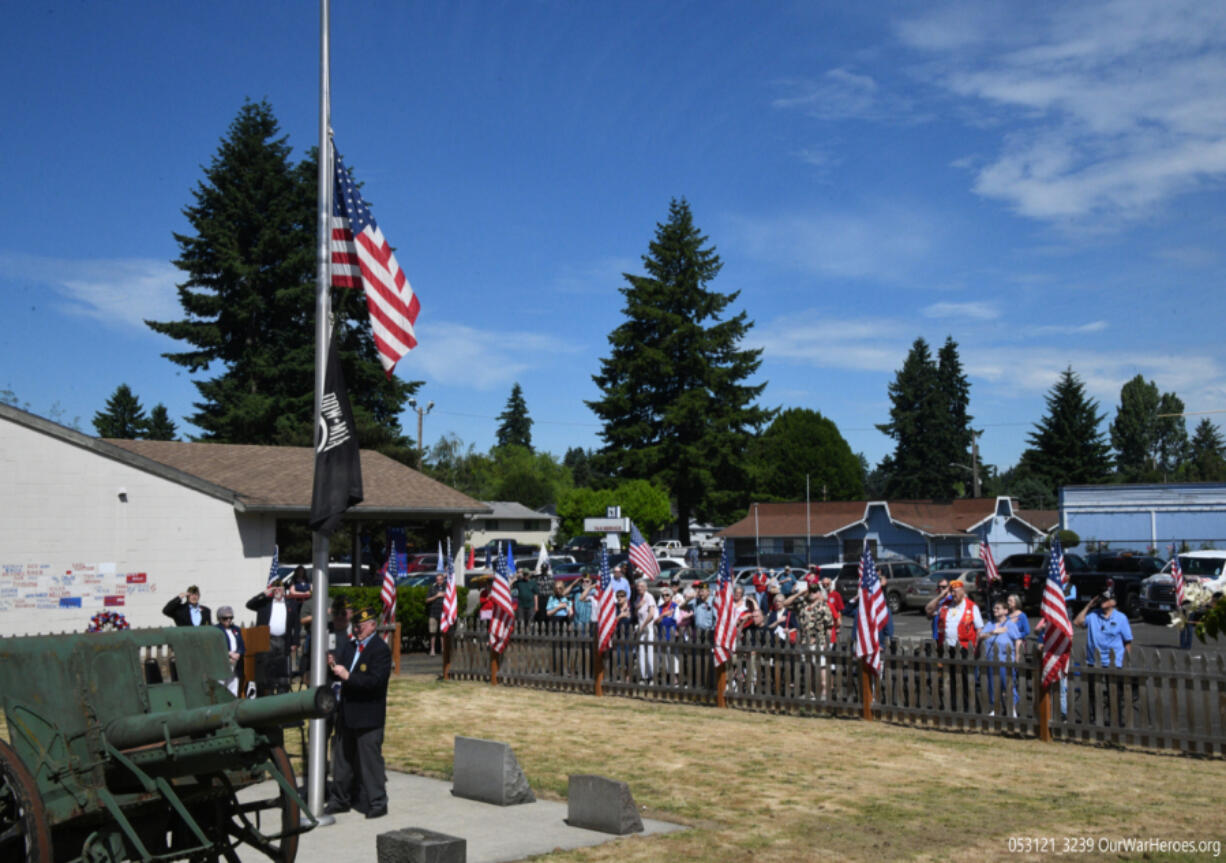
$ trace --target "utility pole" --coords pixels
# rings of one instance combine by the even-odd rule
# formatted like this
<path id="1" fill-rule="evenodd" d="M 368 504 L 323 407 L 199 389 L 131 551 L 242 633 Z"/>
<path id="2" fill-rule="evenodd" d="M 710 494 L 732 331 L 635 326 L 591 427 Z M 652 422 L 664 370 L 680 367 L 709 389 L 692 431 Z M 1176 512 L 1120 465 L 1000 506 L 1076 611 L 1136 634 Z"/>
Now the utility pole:
<path id="1" fill-rule="evenodd" d="M 417 415 L 417 434 L 418 470 L 424 469 L 423 454 L 423 424 L 424 416 L 430 412 L 434 406 L 434 402 L 431 401 L 423 408 L 419 406 L 415 398 L 411 397 L 408 402 L 409 407 L 415 411 Z"/>
<path id="2" fill-rule="evenodd" d="M 972 459 L 971 469 L 972 469 L 973 498 L 979 498 L 981 495 L 981 490 L 979 470 L 979 454 L 978 439 L 982 432 L 972 430 L 972 447 L 971 451 Z"/>

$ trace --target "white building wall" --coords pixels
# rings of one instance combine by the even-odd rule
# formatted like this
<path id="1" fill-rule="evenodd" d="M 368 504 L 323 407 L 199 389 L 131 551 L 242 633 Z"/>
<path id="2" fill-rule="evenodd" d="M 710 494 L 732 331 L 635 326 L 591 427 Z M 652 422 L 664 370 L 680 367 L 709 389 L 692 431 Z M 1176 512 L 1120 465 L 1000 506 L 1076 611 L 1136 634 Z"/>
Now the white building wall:
<path id="1" fill-rule="evenodd" d="M 242 606 L 265 584 L 275 538 L 273 517 L 239 514 L 232 504 L 11 421 L 0 419 L 0 476 L 4 477 L 4 495 L 0 495 L 0 635 L 86 630 L 93 615 L 103 610 L 121 612 L 132 627 L 171 625 L 160 611 L 167 601 L 193 583 L 201 587 L 201 603 L 215 610 L 221 604 L 234 606 L 239 623 L 254 622 L 254 615 Z"/>

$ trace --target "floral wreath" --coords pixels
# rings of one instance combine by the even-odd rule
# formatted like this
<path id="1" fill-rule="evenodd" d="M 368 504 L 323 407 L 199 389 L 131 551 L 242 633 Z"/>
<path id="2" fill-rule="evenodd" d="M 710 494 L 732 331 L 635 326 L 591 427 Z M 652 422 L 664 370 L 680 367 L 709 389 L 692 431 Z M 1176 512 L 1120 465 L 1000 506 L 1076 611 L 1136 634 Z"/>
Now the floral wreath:
<path id="1" fill-rule="evenodd" d="M 125 630 L 130 628 L 123 614 L 118 612 L 104 611 L 92 616 L 87 632 L 92 633 L 116 630 Z"/>

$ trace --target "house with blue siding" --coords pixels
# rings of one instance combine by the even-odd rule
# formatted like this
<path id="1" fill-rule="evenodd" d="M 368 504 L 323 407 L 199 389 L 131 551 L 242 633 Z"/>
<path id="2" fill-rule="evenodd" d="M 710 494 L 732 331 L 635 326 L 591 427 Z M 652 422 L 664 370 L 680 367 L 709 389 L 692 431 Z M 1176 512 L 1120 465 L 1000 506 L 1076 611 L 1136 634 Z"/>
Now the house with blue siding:
<path id="1" fill-rule="evenodd" d="M 878 558 L 905 558 L 927 564 L 940 557 L 978 557 L 980 544 L 987 538 L 998 561 L 1011 554 L 1034 550 L 1058 523 L 1057 511 L 1023 510 L 1009 497 L 947 501 L 866 501 L 751 503 L 747 516 L 719 533 L 731 544 L 735 561 L 750 564 L 763 555 L 792 555 L 800 562 L 823 563 L 856 560 L 867 541 Z"/>
<path id="2" fill-rule="evenodd" d="M 1060 490 L 1060 527 L 1077 532 L 1085 547 L 1105 547 L 1112 550 L 1153 551 L 1163 557 L 1169 557 L 1169 545 L 1174 544 L 1180 548 L 1226 547 L 1226 483 L 1123 484 L 1111 485 L 1067 486 Z"/>

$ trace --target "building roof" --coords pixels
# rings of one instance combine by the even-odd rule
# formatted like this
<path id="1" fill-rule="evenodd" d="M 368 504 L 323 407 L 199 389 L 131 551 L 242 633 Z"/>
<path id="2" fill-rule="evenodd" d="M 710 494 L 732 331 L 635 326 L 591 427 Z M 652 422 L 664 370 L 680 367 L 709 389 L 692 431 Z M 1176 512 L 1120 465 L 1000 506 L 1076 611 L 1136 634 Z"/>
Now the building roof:
<path id="1" fill-rule="evenodd" d="M 733 538 L 760 536 L 832 536 L 866 521 L 871 506 L 882 506 L 892 521 L 930 536 L 973 537 L 972 528 L 993 516 L 997 509 L 997 500 L 992 497 L 941 502 L 913 500 L 895 501 L 870 501 L 800 502 L 752 504 L 747 517 L 721 531 L 718 535 Z M 1014 516 L 1043 532 L 1058 524 L 1057 511 L 1015 511 Z M 810 512 L 806 531 L 806 506 Z"/>
<path id="2" fill-rule="evenodd" d="M 235 507 L 240 510 L 292 514 L 309 513 L 313 489 L 314 455 L 313 448 L 168 441 L 106 439 L 101 442 L 233 492 Z M 364 501 L 348 511 L 350 516 L 427 515 L 485 513 L 486 505 L 374 450 L 361 450 L 361 461 Z"/>
<path id="3" fill-rule="evenodd" d="M 483 505 L 490 509 L 483 517 L 493 519 L 526 519 L 539 520 L 549 517 L 549 514 L 534 509 L 515 501 L 482 501 Z"/>

